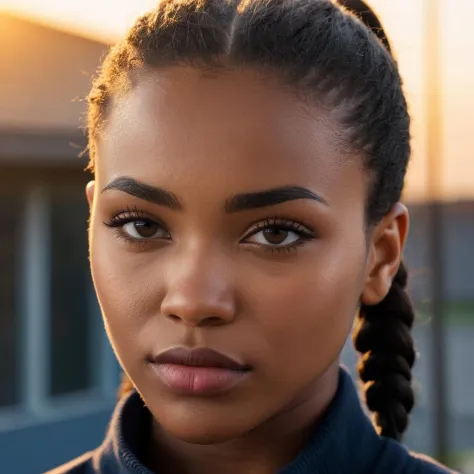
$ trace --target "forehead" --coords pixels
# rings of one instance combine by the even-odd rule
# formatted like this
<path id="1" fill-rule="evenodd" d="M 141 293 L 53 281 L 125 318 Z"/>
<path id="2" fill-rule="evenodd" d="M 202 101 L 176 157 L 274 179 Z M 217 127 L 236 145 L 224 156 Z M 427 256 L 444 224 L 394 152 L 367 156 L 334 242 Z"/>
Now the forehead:
<path id="1" fill-rule="evenodd" d="M 364 198 L 364 178 L 361 168 L 361 160 L 342 151 L 338 124 L 324 111 L 297 98 L 293 92 L 267 77 L 251 71 L 230 71 L 208 75 L 197 69 L 178 67 L 149 73 L 124 97 L 117 99 L 110 108 L 105 129 L 97 145 L 98 154 L 97 167 L 98 178 L 104 185 L 116 177 L 126 175 L 164 186 L 175 181 L 177 185 L 221 186 L 231 191 L 291 184 L 318 188 L 319 193 L 330 195 L 343 191 Z"/>

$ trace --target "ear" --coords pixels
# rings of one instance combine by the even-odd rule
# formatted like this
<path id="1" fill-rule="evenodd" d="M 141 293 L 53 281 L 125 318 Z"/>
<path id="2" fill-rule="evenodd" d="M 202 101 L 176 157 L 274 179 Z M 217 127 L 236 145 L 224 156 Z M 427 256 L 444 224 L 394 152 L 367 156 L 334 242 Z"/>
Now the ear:
<path id="1" fill-rule="evenodd" d="M 401 263 L 403 250 L 408 232 L 409 226 L 409 216 L 407 208 L 402 203 L 397 203 L 375 228 L 372 233 L 368 255 L 366 276 L 364 288 L 361 297 L 361 303 L 368 306 L 375 305 L 381 302 L 387 295 L 390 290 L 393 280 Z"/>
<path id="2" fill-rule="evenodd" d="M 89 204 L 89 208 L 92 209 L 93 202 L 94 198 L 95 186 L 95 181 L 89 181 L 86 187 L 86 196 Z"/>

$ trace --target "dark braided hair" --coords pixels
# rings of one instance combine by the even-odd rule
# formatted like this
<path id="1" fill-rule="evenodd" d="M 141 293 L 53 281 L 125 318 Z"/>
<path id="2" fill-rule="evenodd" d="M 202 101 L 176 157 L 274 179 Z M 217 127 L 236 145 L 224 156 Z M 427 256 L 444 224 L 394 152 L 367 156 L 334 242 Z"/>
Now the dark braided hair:
<path id="1" fill-rule="evenodd" d="M 406 291 L 408 275 L 403 261 L 394 279 L 389 293 L 381 303 L 373 307 L 362 305 L 359 310 L 357 325 L 352 337 L 356 350 L 362 354 L 358 366 L 359 376 L 364 386 L 366 404 L 371 411 L 375 413 L 374 418 L 375 423 L 382 435 L 400 440 L 408 425 L 409 415 L 414 405 L 414 392 L 411 384 L 412 376 L 411 372 L 416 356 L 411 331 L 415 318 L 414 309 Z M 343 4 L 361 19 L 378 37 L 390 53 L 391 47 L 380 21 L 371 9 L 362 0 L 341 0 Z"/>
<path id="2" fill-rule="evenodd" d="M 112 98 L 119 98 L 134 86 L 143 72 L 174 65 L 189 65 L 206 70 L 220 70 L 241 67 L 252 68 L 279 79 L 302 96 L 331 111 L 337 110 L 342 144 L 363 157 L 363 165 L 371 180 L 366 205 L 366 225 L 369 230 L 380 221 L 401 198 L 410 151 L 410 119 L 396 62 L 391 53 L 390 46 L 379 20 L 362 0 L 342 0 L 338 3 L 330 0 L 162 0 L 152 12 L 141 17 L 124 40 L 112 48 L 105 60 L 89 96 L 88 124 L 90 159 L 89 169 L 93 171 L 96 157 L 96 144 L 107 118 Z M 414 318 L 413 309 L 405 291 L 407 273 L 402 263 L 386 299 L 376 306 L 361 306 L 353 338 L 356 349 L 362 354 L 358 369 L 364 386 L 367 406 L 375 413 L 374 422 L 382 435 L 400 439 L 408 423 L 408 417 L 414 401 L 411 379 L 411 371 L 415 357 L 412 338 L 410 332 Z M 120 393 L 133 389 L 132 383 L 125 377 Z"/>
<path id="3" fill-rule="evenodd" d="M 362 354 L 358 367 L 359 377 L 364 384 L 365 398 L 368 408 L 375 413 L 374 420 L 382 435 L 400 440 L 408 424 L 408 416 L 414 405 L 414 395 L 411 383 L 411 370 L 415 361 L 415 355 L 414 344 L 411 332 L 414 320 L 414 311 L 410 300 L 405 290 L 407 283 L 407 272 L 402 262 L 392 284 L 390 291 L 383 301 L 377 305 L 371 306 L 362 305 L 359 311 L 357 326 L 353 334 L 353 339 L 356 350 Z"/>

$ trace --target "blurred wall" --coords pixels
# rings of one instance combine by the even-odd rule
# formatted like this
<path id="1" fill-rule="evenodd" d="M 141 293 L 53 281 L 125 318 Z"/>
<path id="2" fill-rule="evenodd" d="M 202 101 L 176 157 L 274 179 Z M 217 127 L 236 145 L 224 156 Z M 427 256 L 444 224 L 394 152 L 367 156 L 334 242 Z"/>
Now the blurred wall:
<path id="1" fill-rule="evenodd" d="M 51 130 L 78 129 L 84 110 L 84 103 L 78 100 L 85 98 L 90 86 L 90 78 L 95 72 L 106 49 L 106 45 L 93 41 L 64 33 L 5 14 L 0 15 L 0 130 Z"/>

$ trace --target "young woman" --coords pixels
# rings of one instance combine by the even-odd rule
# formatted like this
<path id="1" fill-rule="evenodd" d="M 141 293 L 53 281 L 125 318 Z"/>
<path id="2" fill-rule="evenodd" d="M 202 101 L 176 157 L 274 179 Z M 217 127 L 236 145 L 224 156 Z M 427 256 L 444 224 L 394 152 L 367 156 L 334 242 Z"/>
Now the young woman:
<path id="1" fill-rule="evenodd" d="M 345 6 L 326 0 L 164 0 L 150 13 L 139 19 L 124 41 L 114 47 L 106 59 L 89 98 L 90 167 L 96 178 L 86 189 L 91 208 L 90 244 L 92 273 L 109 338 L 127 377 L 103 446 L 52 472 L 75 474 L 421 474 L 449 472 L 446 468 L 408 452 L 400 443 L 414 403 L 411 370 L 416 357 L 411 334 L 414 314 L 405 290 L 408 276 L 401 259 L 408 228 L 408 211 L 400 202 L 410 150 L 409 117 L 397 66 L 375 15 L 357 1 Z M 373 412 L 373 425 L 362 408 L 352 379 L 339 364 L 340 353 L 356 318 L 353 340 L 361 356 L 359 370 L 368 409 Z"/>

